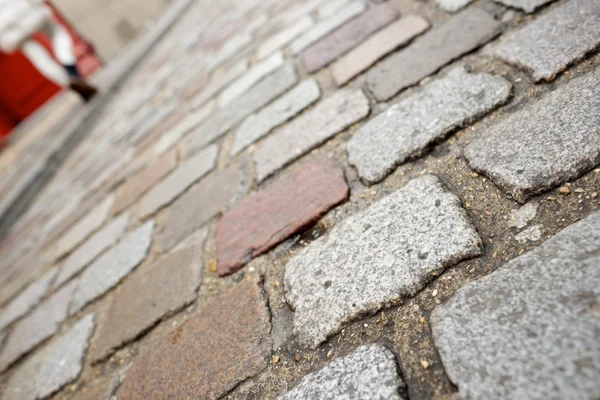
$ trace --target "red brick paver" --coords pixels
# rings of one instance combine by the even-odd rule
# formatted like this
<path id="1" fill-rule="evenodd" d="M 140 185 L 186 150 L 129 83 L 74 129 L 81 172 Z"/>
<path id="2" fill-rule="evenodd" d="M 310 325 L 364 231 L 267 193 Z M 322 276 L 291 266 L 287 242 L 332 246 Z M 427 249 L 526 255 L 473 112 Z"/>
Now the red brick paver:
<path id="1" fill-rule="evenodd" d="M 263 190 L 247 198 L 224 216 L 217 227 L 218 274 L 223 275 L 231 274 L 240 268 L 252 258 L 267 251 L 286 238 L 316 221 L 331 208 L 347 200 L 349 192 L 343 169 L 333 161 L 325 160 L 303 164 L 291 176 L 280 178 Z"/>

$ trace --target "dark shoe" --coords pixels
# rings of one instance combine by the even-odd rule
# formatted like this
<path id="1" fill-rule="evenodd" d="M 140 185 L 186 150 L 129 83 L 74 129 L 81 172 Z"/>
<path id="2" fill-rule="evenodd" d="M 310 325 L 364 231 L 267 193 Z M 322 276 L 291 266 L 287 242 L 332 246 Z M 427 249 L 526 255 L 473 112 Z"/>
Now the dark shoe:
<path id="1" fill-rule="evenodd" d="M 83 80 L 76 78 L 72 78 L 70 81 L 70 88 L 79 94 L 84 100 L 84 101 L 89 102 L 97 93 L 97 89 L 93 86 L 90 85 Z"/>

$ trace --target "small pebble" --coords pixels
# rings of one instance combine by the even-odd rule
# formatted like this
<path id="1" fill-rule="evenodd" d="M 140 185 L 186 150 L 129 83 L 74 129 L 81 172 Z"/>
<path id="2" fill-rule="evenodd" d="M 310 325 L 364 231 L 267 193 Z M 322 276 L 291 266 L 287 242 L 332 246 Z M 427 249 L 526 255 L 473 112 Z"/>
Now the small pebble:
<path id="1" fill-rule="evenodd" d="M 421 364 L 424 369 L 427 369 L 429 366 L 429 362 L 425 360 L 421 360 Z"/>
<path id="2" fill-rule="evenodd" d="M 278 363 L 280 359 L 281 358 L 277 355 L 276 354 L 273 358 L 273 363 Z"/>
<path id="3" fill-rule="evenodd" d="M 567 195 L 571 193 L 571 191 L 569 187 L 565 185 L 566 186 L 562 186 L 559 190 L 559 193 L 563 195 Z"/>

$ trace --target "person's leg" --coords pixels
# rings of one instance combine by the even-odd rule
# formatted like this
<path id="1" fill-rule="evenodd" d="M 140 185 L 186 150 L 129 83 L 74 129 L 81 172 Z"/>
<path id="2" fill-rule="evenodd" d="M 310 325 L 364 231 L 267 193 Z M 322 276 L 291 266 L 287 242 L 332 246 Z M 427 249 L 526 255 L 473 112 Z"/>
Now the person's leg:
<path id="1" fill-rule="evenodd" d="M 40 44 L 34 40 L 30 39 L 25 42 L 22 46 L 23 53 L 28 58 L 41 74 L 51 81 L 62 87 L 68 87 L 70 83 L 69 77 L 63 66 L 56 62 L 45 48 Z"/>

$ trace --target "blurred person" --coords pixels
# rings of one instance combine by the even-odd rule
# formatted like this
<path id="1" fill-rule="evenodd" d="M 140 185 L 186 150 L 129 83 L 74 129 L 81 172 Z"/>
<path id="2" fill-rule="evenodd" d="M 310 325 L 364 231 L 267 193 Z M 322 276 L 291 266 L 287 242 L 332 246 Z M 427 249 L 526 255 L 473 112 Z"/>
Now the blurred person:
<path id="1" fill-rule="evenodd" d="M 97 90 L 86 82 L 80 75 L 77 69 L 72 38 L 66 29 L 53 19 L 51 9 L 43 3 L 43 0 L 0 0 L 0 50 L 8 54 L 12 53 L 20 49 L 42 75 L 59 86 L 64 88 L 69 87 L 80 95 L 84 100 L 88 101 L 96 94 Z M 53 52 L 58 63 L 44 47 L 33 38 L 33 34 L 37 32 L 45 33 L 52 41 Z"/>

